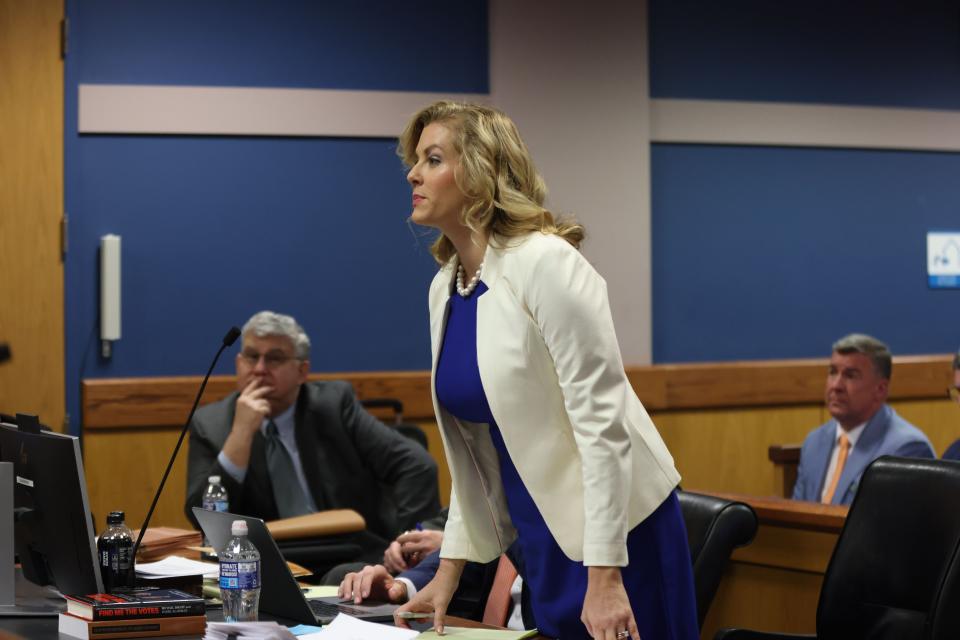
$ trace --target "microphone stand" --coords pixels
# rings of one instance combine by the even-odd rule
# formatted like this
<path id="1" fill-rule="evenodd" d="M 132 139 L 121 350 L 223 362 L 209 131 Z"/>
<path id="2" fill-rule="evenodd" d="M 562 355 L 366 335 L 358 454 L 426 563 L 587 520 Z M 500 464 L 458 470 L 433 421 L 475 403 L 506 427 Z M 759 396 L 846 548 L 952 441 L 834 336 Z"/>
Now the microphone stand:
<path id="1" fill-rule="evenodd" d="M 206 385 L 219 358 L 223 351 L 234 343 L 241 333 L 237 327 L 232 327 L 223 339 L 222 344 L 214 358 L 203 380 L 190 412 L 182 430 L 177 443 L 153 500 L 132 551 L 133 562 L 135 567 L 137 553 L 167 479 L 203 393 Z"/>

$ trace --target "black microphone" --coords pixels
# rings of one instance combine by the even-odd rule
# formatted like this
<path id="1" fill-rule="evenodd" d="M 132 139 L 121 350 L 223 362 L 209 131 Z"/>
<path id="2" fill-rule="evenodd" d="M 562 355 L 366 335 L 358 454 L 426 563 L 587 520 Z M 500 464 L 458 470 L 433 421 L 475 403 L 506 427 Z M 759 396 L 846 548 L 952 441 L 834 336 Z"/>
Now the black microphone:
<path id="1" fill-rule="evenodd" d="M 135 567 L 136 557 L 142 540 L 174 462 L 206 386 L 208 380 L 220 356 L 225 349 L 233 344 L 241 334 L 240 329 L 233 325 L 224 337 L 220 348 L 213 359 L 200 387 L 191 410 L 184 425 L 176 445 L 144 522 L 140 529 L 140 533 L 134 546 L 132 556 Z"/>
<path id="2" fill-rule="evenodd" d="M 7 343 L 0 343 L 0 363 L 3 363 L 11 358 L 11 349 Z"/>

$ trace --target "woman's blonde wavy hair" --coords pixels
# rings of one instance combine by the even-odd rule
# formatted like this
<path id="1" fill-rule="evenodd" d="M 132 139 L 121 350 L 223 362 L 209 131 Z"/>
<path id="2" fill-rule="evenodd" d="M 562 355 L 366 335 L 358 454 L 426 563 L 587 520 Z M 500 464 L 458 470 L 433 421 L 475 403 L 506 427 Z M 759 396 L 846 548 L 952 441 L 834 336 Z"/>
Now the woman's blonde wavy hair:
<path id="1" fill-rule="evenodd" d="M 431 123 L 441 123 L 449 127 L 454 135 L 453 144 L 461 159 L 455 173 L 455 181 L 468 200 L 461 214 L 462 223 L 475 232 L 488 232 L 491 243 L 504 243 L 510 239 L 535 231 L 558 235 L 578 249 L 584 237 L 584 228 L 572 219 L 558 219 L 543 206 L 546 188 L 513 121 L 501 111 L 486 106 L 452 101 L 440 101 L 426 107 L 413 116 L 400 136 L 397 152 L 408 168 L 417 163 L 416 150 L 423 129 Z M 431 247 L 431 253 L 442 266 L 455 254 L 454 244 L 442 233 Z"/>

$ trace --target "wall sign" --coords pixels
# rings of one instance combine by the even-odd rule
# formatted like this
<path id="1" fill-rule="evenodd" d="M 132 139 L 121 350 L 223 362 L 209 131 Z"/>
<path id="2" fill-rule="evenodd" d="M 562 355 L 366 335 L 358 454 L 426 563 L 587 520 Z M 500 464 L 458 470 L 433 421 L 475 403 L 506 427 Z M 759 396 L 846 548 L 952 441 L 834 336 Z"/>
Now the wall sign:
<path id="1" fill-rule="evenodd" d="M 939 231 L 927 233 L 927 259 L 928 283 L 931 288 L 960 288 L 960 231 L 952 232 Z"/>

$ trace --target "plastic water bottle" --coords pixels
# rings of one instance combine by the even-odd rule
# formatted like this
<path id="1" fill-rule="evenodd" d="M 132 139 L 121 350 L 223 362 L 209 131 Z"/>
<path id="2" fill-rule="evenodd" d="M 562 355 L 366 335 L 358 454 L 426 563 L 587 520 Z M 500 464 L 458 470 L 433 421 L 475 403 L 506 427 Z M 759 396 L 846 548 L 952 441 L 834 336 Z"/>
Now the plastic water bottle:
<path id="1" fill-rule="evenodd" d="M 97 545 L 101 575 L 104 585 L 105 592 L 110 593 L 116 590 L 134 587 L 133 539 L 131 530 L 125 525 L 125 515 L 123 511 L 109 512 L 107 519 L 107 528 L 98 539 Z"/>
<path id="2" fill-rule="evenodd" d="M 208 485 L 202 497 L 202 507 L 204 510 L 224 512 L 229 511 L 229 504 L 228 493 L 226 489 L 221 483 L 221 477 L 218 475 L 211 475 L 208 479 Z M 210 546 L 209 540 L 204 537 L 204 546 Z"/>
<path id="3" fill-rule="evenodd" d="M 223 549 L 219 550 L 220 590 L 223 607 L 224 620 L 228 622 L 237 622 L 256 621 L 258 616 L 258 605 L 260 593 L 260 554 L 254 545 L 249 541 L 246 521 L 236 520 L 232 523 L 231 532 L 232 537 Z"/>

